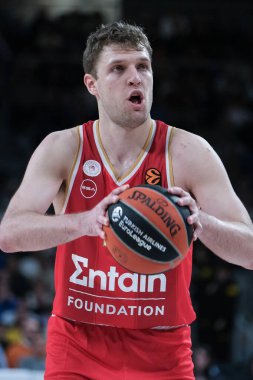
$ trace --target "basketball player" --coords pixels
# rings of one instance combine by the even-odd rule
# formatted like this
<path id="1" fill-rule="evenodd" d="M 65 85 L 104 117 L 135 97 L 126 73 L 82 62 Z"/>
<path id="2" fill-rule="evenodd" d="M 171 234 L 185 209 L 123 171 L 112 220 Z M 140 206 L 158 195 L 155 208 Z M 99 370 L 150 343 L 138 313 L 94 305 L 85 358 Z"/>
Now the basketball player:
<path id="1" fill-rule="evenodd" d="M 78 380 L 84 379 L 115 380 L 153 379 L 192 380 L 194 375 L 191 353 L 190 323 L 196 318 L 189 295 L 189 287 L 191 276 L 192 248 L 184 260 L 176 269 L 153 276 L 141 275 L 129 272 L 116 263 L 103 244 L 104 233 L 101 226 L 108 224 L 106 210 L 109 204 L 117 201 L 119 194 L 129 186 L 154 181 L 180 197 L 179 204 L 188 206 L 192 212 L 187 221 L 195 227 L 194 239 L 199 238 L 207 247 L 224 260 L 246 268 L 253 269 L 253 231 L 250 217 L 232 187 L 222 163 L 209 144 L 200 137 L 151 119 L 150 112 L 152 103 L 153 77 L 151 61 L 152 51 L 147 37 L 139 27 L 117 22 L 100 28 L 89 37 L 84 55 L 84 84 L 97 101 L 100 120 L 91 121 L 72 129 L 55 132 L 46 137 L 33 154 L 20 187 L 12 199 L 3 219 L 1 227 L 1 247 L 4 252 L 35 251 L 58 246 L 56 258 L 55 279 L 56 292 L 52 316 L 49 320 L 45 379 Z M 52 202 L 55 209 L 56 216 L 45 215 Z"/>

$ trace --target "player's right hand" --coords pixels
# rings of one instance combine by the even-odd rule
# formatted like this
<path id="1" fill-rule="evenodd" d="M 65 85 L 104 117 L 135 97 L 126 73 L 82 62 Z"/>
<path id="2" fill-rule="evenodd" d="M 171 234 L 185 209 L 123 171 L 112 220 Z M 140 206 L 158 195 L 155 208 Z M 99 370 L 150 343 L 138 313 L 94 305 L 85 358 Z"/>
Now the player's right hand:
<path id="1" fill-rule="evenodd" d="M 87 229 L 85 235 L 90 236 L 98 236 L 104 239 L 105 235 L 103 229 L 103 225 L 109 225 L 109 219 L 107 214 L 107 210 L 109 205 L 115 203 L 119 200 L 119 194 L 129 188 L 128 184 L 116 188 L 100 202 L 92 209 L 85 213 L 87 218 L 85 221 L 86 227 Z"/>

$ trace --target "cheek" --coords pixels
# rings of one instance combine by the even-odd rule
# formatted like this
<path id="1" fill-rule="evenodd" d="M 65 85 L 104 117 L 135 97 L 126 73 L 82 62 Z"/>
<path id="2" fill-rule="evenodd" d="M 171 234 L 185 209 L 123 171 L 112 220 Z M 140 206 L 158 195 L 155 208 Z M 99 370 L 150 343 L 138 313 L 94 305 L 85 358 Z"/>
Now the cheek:
<path id="1" fill-rule="evenodd" d="M 116 92 L 114 87 L 108 87 L 100 94 L 101 96 L 101 101 L 104 107 L 109 113 L 111 112 L 115 112 L 116 110 L 121 108 L 119 104 L 120 100 L 119 101 L 119 96 Z"/>
<path id="2" fill-rule="evenodd" d="M 151 93 L 153 90 L 153 77 L 152 77 L 149 82 L 149 86 Z"/>
<path id="3" fill-rule="evenodd" d="M 114 97 L 115 97 L 116 89 L 114 85 L 113 87 L 113 85 L 109 83 L 108 85 L 100 89 L 99 93 L 100 95 L 100 97 L 103 97 L 107 99 L 105 100 L 109 100 Z"/>
<path id="4" fill-rule="evenodd" d="M 110 107 L 114 107 L 114 108 L 120 103 L 122 95 L 122 91 L 118 89 L 118 87 L 114 85 L 109 85 L 105 90 L 104 95 L 106 98 L 106 102 L 112 106 Z"/>
<path id="5" fill-rule="evenodd" d="M 149 98 L 152 103 L 153 97 L 153 80 L 150 86 L 149 93 Z"/>

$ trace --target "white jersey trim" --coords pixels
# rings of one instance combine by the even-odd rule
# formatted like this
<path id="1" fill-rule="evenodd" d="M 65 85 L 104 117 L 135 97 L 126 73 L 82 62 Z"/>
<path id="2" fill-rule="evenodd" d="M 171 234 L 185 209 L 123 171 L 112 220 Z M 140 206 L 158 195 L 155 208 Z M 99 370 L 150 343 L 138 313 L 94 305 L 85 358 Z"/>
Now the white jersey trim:
<path id="1" fill-rule="evenodd" d="M 100 145 L 99 138 L 97 134 L 97 130 L 96 126 L 98 121 L 93 122 L 93 130 L 95 142 L 99 153 L 103 164 L 109 174 L 115 183 L 116 185 L 120 186 L 129 181 L 131 177 L 133 177 L 140 167 L 148 154 L 151 146 L 153 142 L 156 131 L 156 123 L 153 119 L 152 122 L 152 132 L 149 143 L 148 144 L 145 152 L 132 171 L 125 177 L 121 180 L 117 180 L 113 171 L 108 162 Z"/>
<path id="2" fill-rule="evenodd" d="M 79 146 L 79 150 L 77 155 L 75 164 L 70 178 L 66 196 L 64 204 L 60 213 L 60 214 L 64 214 L 66 210 L 67 205 L 69 200 L 70 194 L 72 190 L 74 182 L 75 179 L 78 171 L 81 159 L 83 150 L 83 127 L 84 126 L 80 125 L 76 128 L 78 128 L 79 137 L 80 141 Z"/>
<path id="3" fill-rule="evenodd" d="M 165 152 L 166 167 L 166 171 L 168 187 L 172 187 L 174 185 L 173 182 L 172 174 L 173 172 L 172 164 L 170 158 L 170 153 L 169 149 L 170 145 L 170 141 L 172 133 L 172 127 L 168 125 L 168 128 L 166 137 Z"/>

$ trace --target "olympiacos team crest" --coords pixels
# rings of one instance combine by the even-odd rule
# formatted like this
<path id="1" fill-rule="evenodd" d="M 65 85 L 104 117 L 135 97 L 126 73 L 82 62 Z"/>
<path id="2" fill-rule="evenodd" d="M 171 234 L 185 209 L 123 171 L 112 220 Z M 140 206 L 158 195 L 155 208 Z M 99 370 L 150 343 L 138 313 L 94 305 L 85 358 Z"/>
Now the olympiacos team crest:
<path id="1" fill-rule="evenodd" d="M 87 176 L 94 177 L 98 176 L 101 172 L 101 166 L 99 162 L 95 160 L 88 160 L 84 163 L 83 167 L 83 171 Z"/>

